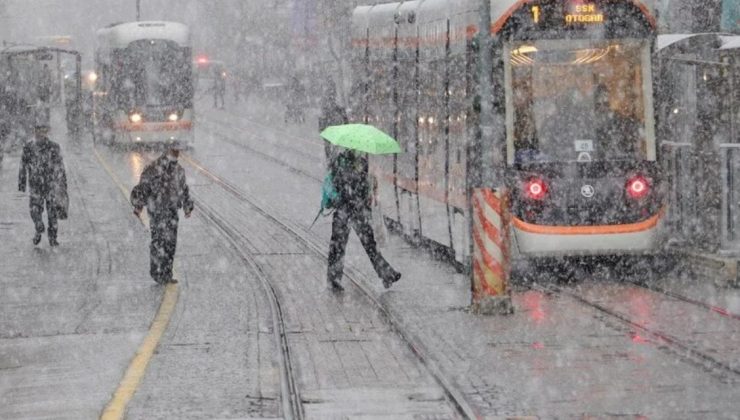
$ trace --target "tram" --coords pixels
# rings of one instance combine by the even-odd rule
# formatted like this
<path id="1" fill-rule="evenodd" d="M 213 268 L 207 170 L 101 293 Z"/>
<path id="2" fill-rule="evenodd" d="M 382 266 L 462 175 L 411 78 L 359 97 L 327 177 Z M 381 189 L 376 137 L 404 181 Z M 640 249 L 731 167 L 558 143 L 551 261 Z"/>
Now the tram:
<path id="1" fill-rule="evenodd" d="M 379 127 L 398 139 L 404 153 L 394 157 L 372 158 L 371 171 L 377 179 L 380 206 L 387 221 L 405 235 L 442 251 L 460 266 L 468 268 L 471 244 L 471 188 L 485 186 L 487 176 L 479 177 L 480 171 L 494 171 L 497 160 L 510 196 L 512 257 L 523 260 L 536 257 L 591 256 L 651 253 L 659 248 L 665 203 L 656 147 L 651 58 L 657 32 L 652 2 L 639 0 L 499 0 L 491 2 L 492 57 L 493 119 L 495 123 L 491 141 L 484 141 L 480 131 L 480 103 L 477 96 L 479 56 L 477 35 L 480 31 L 479 0 L 419 0 L 355 8 L 353 15 L 352 93 L 354 118 Z"/>
<path id="2" fill-rule="evenodd" d="M 94 133 L 96 141 L 125 144 L 148 143 L 176 143 L 187 147 L 193 144 L 194 99 L 192 51 L 189 27 L 183 24 L 159 21 L 141 21 L 111 25 L 97 32 L 95 63 L 96 85 L 94 95 Z"/>

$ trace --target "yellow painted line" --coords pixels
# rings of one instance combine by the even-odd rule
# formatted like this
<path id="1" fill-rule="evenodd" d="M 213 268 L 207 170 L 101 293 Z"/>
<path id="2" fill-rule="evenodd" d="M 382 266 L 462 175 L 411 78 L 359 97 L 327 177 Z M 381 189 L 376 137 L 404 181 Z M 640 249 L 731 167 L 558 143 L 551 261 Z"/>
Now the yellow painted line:
<path id="1" fill-rule="evenodd" d="M 100 416 L 100 420 L 118 420 L 123 418 L 126 407 L 136 392 L 151 359 L 169 323 L 177 303 L 179 295 L 179 289 L 177 284 L 166 284 L 161 304 L 145 338 L 134 356 L 116 390 Z M 130 194 L 123 184 L 97 150 L 93 148 L 94 153 L 98 161 L 114 182 L 127 200 Z M 148 228 L 149 224 L 148 216 L 142 212 L 141 222 Z"/>
<path id="2" fill-rule="evenodd" d="M 176 284 L 168 284 L 165 288 L 164 296 L 158 312 L 150 328 L 149 332 L 141 345 L 126 371 L 123 378 L 113 396 L 105 408 L 100 418 L 102 420 L 118 420 L 123 418 L 126 407 L 136 392 L 156 348 L 167 327 L 178 300 L 178 288 Z"/>
<path id="3" fill-rule="evenodd" d="M 93 147 L 93 151 L 97 160 L 112 179 L 123 195 L 128 202 L 130 196 L 130 192 L 129 192 L 115 173 L 98 151 L 97 148 Z M 140 222 L 149 230 L 149 218 L 147 212 L 142 212 L 139 218 Z"/>

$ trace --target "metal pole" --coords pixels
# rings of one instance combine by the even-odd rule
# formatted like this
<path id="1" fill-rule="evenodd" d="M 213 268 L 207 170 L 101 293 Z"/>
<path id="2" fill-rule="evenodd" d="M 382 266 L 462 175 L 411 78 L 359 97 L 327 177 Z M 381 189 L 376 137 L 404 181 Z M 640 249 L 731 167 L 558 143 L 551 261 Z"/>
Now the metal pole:
<path id="1" fill-rule="evenodd" d="M 475 313 L 486 315 L 500 315 L 511 314 L 513 310 L 510 291 L 508 287 L 510 267 L 508 224 L 508 201 L 503 180 L 504 148 L 496 132 L 497 122 L 493 107 L 493 64 L 491 24 L 491 0 L 481 0 L 479 32 L 477 37 L 479 50 L 478 77 L 479 122 L 480 128 L 468 165 L 476 169 L 468 180 L 469 214 L 471 269 L 472 308 Z M 503 247 L 492 241 L 483 227 L 490 223 L 502 232 Z M 500 255 L 490 259 L 476 257 L 489 250 L 489 245 L 500 250 Z M 488 211 L 479 211 L 485 207 L 499 214 L 499 221 L 487 220 Z"/>
<path id="2" fill-rule="evenodd" d="M 481 0 L 481 15 L 479 36 L 479 84 L 480 106 L 480 122 L 481 130 L 480 147 L 478 151 L 481 155 L 478 159 L 480 165 L 478 169 L 478 175 L 481 179 L 475 180 L 481 185 L 490 184 L 491 179 L 485 175 L 490 169 L 491 162 L 489 153 L 493 140 L 492 77 L 493 64 L 492 60 L 491 23 L 491 0 Z"/>
<path id="3" fill-rule="evenodd" d="M 136 20 L 139 21 L 141 17 L 140 10 L 140 8 L 141 0 L 136 0 Z"/>

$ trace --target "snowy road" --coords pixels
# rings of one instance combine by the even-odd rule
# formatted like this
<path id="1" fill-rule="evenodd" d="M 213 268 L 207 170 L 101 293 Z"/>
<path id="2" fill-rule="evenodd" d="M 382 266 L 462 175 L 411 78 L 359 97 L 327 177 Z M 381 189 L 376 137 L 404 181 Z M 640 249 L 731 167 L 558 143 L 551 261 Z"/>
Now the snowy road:
<path id="1" fill-rule="evenodd" d="M 460 405 L 483 417 L 508 416 L 573 417 L 642 416 L 653 418 L 738 418 L 740 320 L 628 283 L 583 277 L 568 293 L 523 288 L 514 293 L 515 315 L 503 318 L 481 318 L 468 313 L 469 286 L 463 275 L 392 237 L 382 251 L 405 276 L 390 292 L 383 289 L 353 234 L 346 262 L 355 284 L 340 299 L 325 289 L 325 250 L 330 232 L 330 219 L 323 218 L 308 231 L 319 202 L 324 150 L 311 122 L 299 127 L 283 125 L 279 106 L 254 101 L 249 105 L 218 112 L 201 103 L 195 149 L 181 158 L 198 205 L 195 218 L 182 219 L 176 269 L 180 281 L 179 299 L 168 328 L 127 410 L 127 418 L 273 418 L 282 415 L 279 351 L 269 293 L 260 278 L 273 286 L 279 299 L 302 413 L 308 418 L 382 417 L 387 418 L 454 418 L 463 416 Z M 16 193 L 17 156 L 7 156 L 0 170 L 2 266 L 0 270 L 0 418 L 97 418 L 115 389 L 157 310 L 163 292 L 148 279 L 148 232 L 135 220 L 118 187 L 96 161 L 89 146 L 62 141 L 72 189 L 72 219 L 61 226 L 61 249 L 32 248 L 26 198 Z M 740 310 L 738 291 L 712 288 L 706 280 L 675 277 L 663 280 L 660 285 L 738 314 Z M 124 187 L 130 189 L 154 153 L 110 150 L 101 146 L 98 151 Z M 639 329 L 645 326 L 685 343 L 729 368 L 718 372 Z"/>

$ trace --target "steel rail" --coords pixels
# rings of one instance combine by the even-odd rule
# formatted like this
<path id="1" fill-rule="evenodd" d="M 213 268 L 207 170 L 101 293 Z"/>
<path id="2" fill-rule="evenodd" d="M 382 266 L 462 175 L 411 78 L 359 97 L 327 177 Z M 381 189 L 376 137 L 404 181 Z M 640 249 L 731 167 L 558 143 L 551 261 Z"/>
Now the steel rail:
<path id="1" fill-rule="evenodd" d="M 581 303 L 613 318 L 632 328 L 638 329 L 656 338 L 662 343 L 673 348 L 676 353 L 689 361 L 702 367 L 725 382 L 734 384 L 739 383 L 740 368 L 732 366 L 715 358 L 703 351 L 696 348 L 676 337 L 653 328 L 648 327 L 600 303 L 595 302 L 571 289 L 551 284 L 545 285 L 534 284 L 529 287 L 535 290 L 545 293 L 560 294 L 571 298 Z"/>
<path id="2" fill-rule="evenodd" d="M 222 234 L 245 264 L 256 274 L 264 290 L 269 297 L 273 323 L 273 330 L 277 339 L 277 344 L 280 349 L 281 356 L 278 360 L 281 377 L 282 410 L 284 418 L 290 420 L 303 420 L 304 414 L 299 389 L 296 381 L 284 318 L 284 314 L 279 293 L 261 266 L 250 253 L 246 252 L 239 242 L 250 242 L 247 238 L 241 234 L 210 206 L 194 197 L 199 214 Z"/>
<path id="3" fill-rule="evenodd" d="M 442 389 L 457 412 L 466 418 L 473 419 L 483 418 L 457 387 L 432 360 L 428 352 L 419 339 L 413 336 L 399 319 L 377 298 L 373 292 L 359 280 L 356 272 L 350 268 L 345 273 L 352 283 L 368 300 L 374 304 L 387 321 L 392 330 L 396 333 L 428 371 Z M 324 261 L 328 258 L 328 254 L 313 240 L 300 232 L 300 228 L 288 221 L 276 216 L 277 212 L 268 209 L 266 205 L 259 203 L 245 192 L 212 172 L 187 154 L 180 157 L 199 172 L 239 200 L 248 204 L 257 212 L 274 223 L 305 246 L 316 257 Z"/>
<path id="4" fill-rule="evenodd" d="M 682 301 L 708 310 L 728 318 L 740 321 L 740 314 L 735 313 L 728 309 L 690 298 L 655 285 L 637 281 L 628 280 L 628 282 L 634 285 L 651 291 L 657 293 L 665 295 L 674 299 Z"/>

